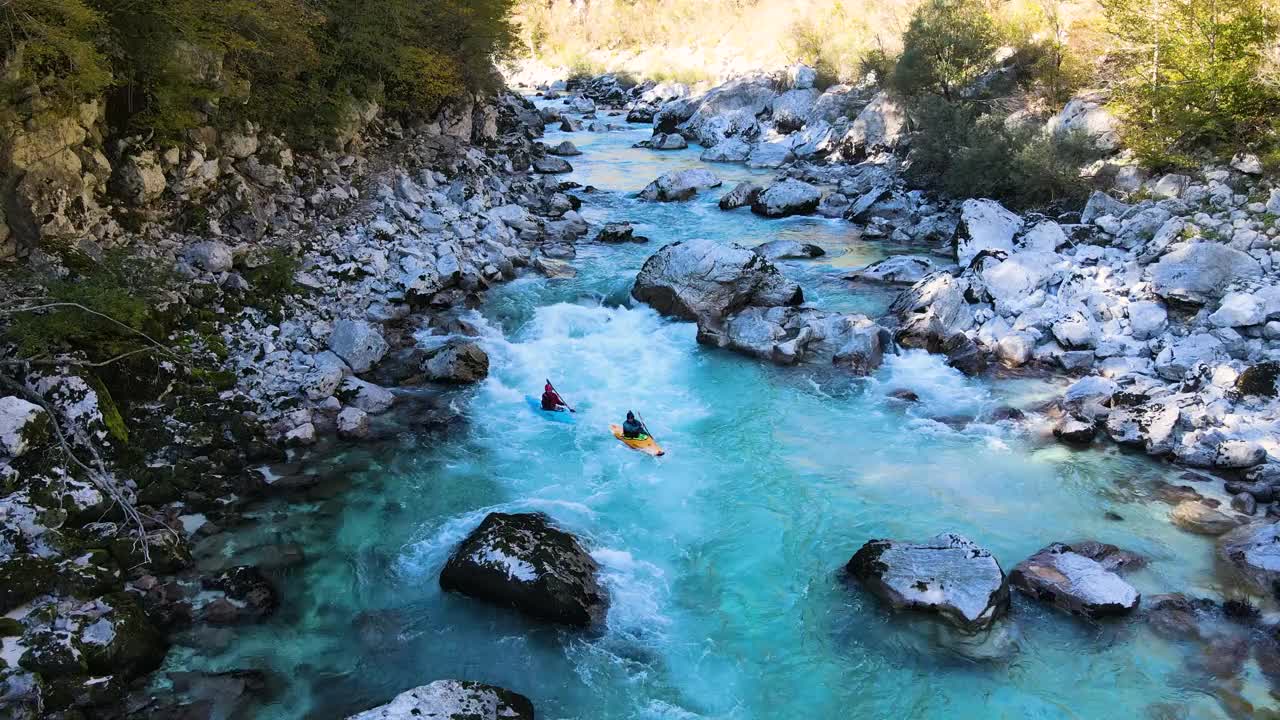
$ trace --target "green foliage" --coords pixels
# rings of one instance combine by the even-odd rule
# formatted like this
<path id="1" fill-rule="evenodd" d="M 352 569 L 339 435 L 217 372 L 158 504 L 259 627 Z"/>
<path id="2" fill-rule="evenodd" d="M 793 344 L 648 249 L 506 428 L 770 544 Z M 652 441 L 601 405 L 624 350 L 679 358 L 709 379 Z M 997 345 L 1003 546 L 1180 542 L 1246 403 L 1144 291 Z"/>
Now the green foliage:
<path id="1" fill-rule="evenodd" d="M 908 178 L 914 183 L 932 186 L 955 196 L 994 198 L 1014 208 L 1039 207 L 1082 200 L 1087 193 L 1088 186 L 1079 176 L 1078 168 L 1095 156 L 1085 139 L 1071 136 L 1057 138 L 1040 133 L 1036 128 L 1010 126 L 1001 116 L 981 114 L 979 107 L 966 103 L 948 103 L 938 97 L 921 101 L 916 111 L 921 130 L 914 139 Z"/>
<path id="2" fill-rule="evenodd" d="M 951 100 L 959 90 L 977 78 L 991 63 L 998 37 L 992 19 L 985 6 L 978 0 L 928 0 L 917 8 L 903 37 L 903 50 L 892 77 L 892 85 L 903 94 L 914 95 L 930 92 Z"/>
<path id="3" fill-rule="evenodd" d="M 109 87 L 108 118 L 116 133 L 152 133 L 162 139 L 175 139 L 188 129 L 207 124 L 226 126 L 246 118 L 301 137 L 318 137 L 345 122 L 355 101 L 377 101 L 396 112 L 431 112 L 447 99 L 491 84 L 490 59 L 508 57 L 516 40 L 508 19 L 510 0 L 245 0 L 0 0 L 0 60 L 4 71 L 0 89 L 0 121 L 28 116 L 55 103 L 66 105 L 96 97 Z M 32 107 L 20 108 L 20 100 L 39 99 Z"/>
<path id="4" fill-rule="evenodd" d="M 127 327 L 123 327 L 76 307 L 64 306 L 19 313 L 13 316 L 5 335 L 7 340 L 15 343 L 21 357 L 33 358 L 58 353 L 80 353 L 93 362 L 100 362 L 147 346 L 147 342 L 131 329 L 162 337 L 166 334 L 168 319 L 158 310 L 170 277 L 162 270 L 112 253 L 106 261 L 74 276 L 51 283 L 46 289 L 48 300 L 37 305 L 75 303 L 107 316 Z"/>
<path id="5" fill-rule="evenodd" d="M 1126 139 L 1145 161 L 1157 166 L 1188 166 L 1195 163 L 1194 152 L 1201 147 L 1225 153 L 1250 144 L 1280 145 L 1280 113 L 1280 87 L 1261 78 L 1268 54 L 1280 37 L 1280 11 L 1272 0 L 1106 0 L 1103 4 L 1113 35 L 1123 43 L 1119 58 L 1121 70 L 1114 103 L 1126 122 Z"/>
<path id="6" fill-rule="evenodd" d="M 101 16 L 79 0 L 11 0 L 0 4 L 0 93 L 0 120 L 13 119 L 4 117 L 32 98 L 32 88 L 54 107 L 69 105 L 95 96 L 112 82 L 110 65 L 96 43 L 103 26 Z M 45 108 L 27 107 L 27 113 L 33 113 Z"/>

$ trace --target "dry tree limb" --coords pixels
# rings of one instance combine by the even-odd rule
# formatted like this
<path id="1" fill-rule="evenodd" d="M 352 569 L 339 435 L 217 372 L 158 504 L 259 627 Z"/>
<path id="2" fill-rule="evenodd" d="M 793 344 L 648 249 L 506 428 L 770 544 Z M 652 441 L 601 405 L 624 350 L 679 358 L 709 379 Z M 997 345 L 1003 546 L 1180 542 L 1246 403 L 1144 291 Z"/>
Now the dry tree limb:
<path id="1" fill-rule="evenodd" d="M 72 436 L 88 449 L 93 465 L 87 464 L 78 457 L 56 411 L 44 397 L 5 375 L 0 374 L 0 385 L 41 407 L 47 414 L 57 442 L 62 452 L 71 464 L 83 470 L 95 487 L 108 496 L 122 511 L 128 523 L 134 527 L 136 533 L 135 548 L 140 547 L 144 563 L 151 563 L 150 542 L 144 517 L 137 509 L 106 467 L 105 462 L 90 438 L 79 427 L 73 430 Z M 174 532 L 162 524 L 170 532 Z"/>

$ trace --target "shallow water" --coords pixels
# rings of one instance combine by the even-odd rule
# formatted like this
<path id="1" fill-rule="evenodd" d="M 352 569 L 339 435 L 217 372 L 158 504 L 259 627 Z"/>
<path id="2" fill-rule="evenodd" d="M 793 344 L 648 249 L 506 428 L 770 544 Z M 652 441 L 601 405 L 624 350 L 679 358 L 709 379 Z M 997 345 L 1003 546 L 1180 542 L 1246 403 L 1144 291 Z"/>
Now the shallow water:
<path id="1" fill-rule="evenodd" d="M 301 543 L 307 562 L 279 573 L 284 607 L 269 623 L 241 629 L 225 650 L 174 648 L 168 669 L 272 669 L 286 680 L 282 694 L 255 718 L 339 718 L 431 680 L 456 677 L 499 684 L 531 697 L 541 718 L 1129 718 L 1146 716 L 1154 703 L 1183 709 L 1186 717 L 1226 717 L 1184 666 L 1187 649 L 1155 639 L 1138 620 L 1091 626 L 1016 597 L 1012 617 L 986 646 L 1005 648 L 996 661 L 970 660 L 936 624 L 918 617 L 893 617 L 841 577 L 840 568 L 864 541 L 877 537 L 924 539 L 945 530 L 965 533 L 994 552 L 1006 569 L 1050 542 L 1094 538 L 1143 552 L 1153 563 L 1130 579 L 1146 595 L 1180 590 L 1214 595 L 1211 543 L 1172 528 L 1166 506 L 1149 500 L 1152 483 L 1176 476 L 1172 469 L 1112 448 L 1077 452 L 982 419 L 994 406 L 1050 397 L 1053 380 L 970 380 L 921 352 L 892 357 L 874 377 L 860 381 L 819 369 L 779 368 L 696 345 L 693 325 L 668 321 L 626 299 L 637 268 L 663 242 L 707 236 L 751 245 L 786 235 L 824 246 L 828 258 L 783 264 L 819 307 L 880 313 L 892 293 L 856 289 L 838 278 L 841 271 L 888 254 L 843 222 L 814 219 L 766 221 L 744 211 L 721 213 L 713 191 L 688 204 L 646 205 L 631 196 L 667 168 L 698 164 L 696 149 L 668 154 L 630 148 L 646 131 L 567 135 L 584 150 L 571 179 L 599 189 L 584 196 L 584 214 L 594 222 L 630 219 L 651 245 L 582 246 L 574 280 L 522 279 L 495 290 L 474 320 L 493 359 L 493 375 L 477 389 L 460 395 L 468 423 L 442 438 L 405 430 L 394 441 L 351 451 L 316 470 L 330 478 L 303 498 L 260 508 L 268 522 L 211 539 L 212 563 L 240 562 L 281 543 Z M 604 632 L 588 635 L 545 628 L 510 612 L 439 591 L 437 576 L 452 546 L 493 510 L 546 512 L 585 540 L 602 566 L 613 600 Z M 606 430 L 630 408 L 640 410 L 669 455 L 657 460 L 624 449 Z M 574 426 L 544 422 L 524 404 L 548 376 L 579 410 Z M 922 402 L 908 407 L 887 395 L 898 388 L 916 391 Z M 754 174 L 740 167 L 715 166 L 727 184 Z"/>

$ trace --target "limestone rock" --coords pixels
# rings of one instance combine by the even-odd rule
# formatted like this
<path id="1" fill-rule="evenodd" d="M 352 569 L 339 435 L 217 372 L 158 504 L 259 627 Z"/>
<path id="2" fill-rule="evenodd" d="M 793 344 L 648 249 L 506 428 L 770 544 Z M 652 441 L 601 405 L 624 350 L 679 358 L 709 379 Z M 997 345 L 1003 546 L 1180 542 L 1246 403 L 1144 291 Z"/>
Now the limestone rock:
<path id="1" fill-rule="evenodd" d="M 328 342 L 329 349 L 345 362 L 357 374 L 367 372 L 385 356 L 389 346 L 379 330 L 369 322 L 343 319 L 336 322 Z"/>
<path id="2" fill-rule="evenodd" d="M 762 192 L 751 205 L 753 212 L 766 217 L 777 218 L 800 214 L 809 214 L 815 211 L 821 199 L 821 190 L 807 183 L 792 179 L 788 179 L 772 185 Z"/>
<path id="3" fill-rule="evenodd" d="M 549 517 L 541 513 L 525 514 L 490 513 L 462 542 L 452 554 L 440 575 L 441 589 L 457 592 L 498 604 L 515 608 L 529 615 L 555 623 L 581 627 L 597 625 L 603 621 L 609 606 L 608 594 L 598 578 L 599 567 L 574 536 L 553 526 Z"/>
<path id="4" fill-rule="evenodd" d="M 1093 559 L 1077 553 L 1069 546 L 1056 542 L 1016 566 L 1010 573 L 1010 583 L 1028 595 L 1072 614 L 1094 619 L 1128 614 L 1138 606 L 1140 595 L 1131 585 Z"/>
<path id="5" fill-rule="evenodd" d="M 534 720 L 534 707 L 526 697 L 502 688 L 478 683 L 453 680 L 440 680 L 404 692 L 396 696 L 390 703 L 350 716 L 347 720 Z"/>
<path id="6" fill-rule="evenodd" d="M 987 551 L 961 535 L 945 533 L 923 543 L 912 543 L 892 540 L 873 540 L 866 543 L 847 564 L 846 570 L 870 591 L 896 610 L 921 610 L 937 614 L 955 626 L 968 631 L 985 630 L 1008 611 L 1010 602 L 1008 581 L 997 560 Z"/>
<path id="7" fill-rule="evenodd" d="M 701 190 L 720 186 L 723 182 L 710 171 L 698 168 L 694 169 L 671 171 L 662 175 L 643 189 L 640 194 L 641 199 L 652 202 L 668 202 L 689 200 Z"/>
<path id="8" fill-rule="evenodd" d="M 652 306 L 661 313 L 693 321 L 718 321 L 735 312 L 751 306 L 766 307 L 801 304 L 804 296 L 799 286 L 785 277 L 772 263 L 754 252 L 737 245 L 727 245 L 708 240 L 690 240 L 667 245 L 647 260 L 639 273 L 632 293 L 635 298 Z"/>

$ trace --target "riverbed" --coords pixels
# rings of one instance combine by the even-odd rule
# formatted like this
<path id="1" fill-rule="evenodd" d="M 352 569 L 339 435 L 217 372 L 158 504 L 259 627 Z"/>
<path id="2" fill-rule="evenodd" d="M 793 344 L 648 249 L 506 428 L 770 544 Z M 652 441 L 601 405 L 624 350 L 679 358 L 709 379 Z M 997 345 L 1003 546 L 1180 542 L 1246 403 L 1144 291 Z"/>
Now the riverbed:
<path id="1" fill-rule="evenodd" d="M 498 684 L 530 697 L 542 718 L 622 719 L 961 718 L 1136 718 L 1165 706 L 1197 718 L 1226 717 L 1204 682 L 1185 669 L 1190 648 L 1156 638 L 1139 618 L 1092 625 L 1016 595 L 1010 619 L 980 642 L 959 639 L 920 616 L 894 616 L 842 576 L 843 563 L 870 538 L 925 539 L 944 531 L 963 533 L 993 552 L 1006 570 L 1050 542 L 1095 539 L 1140 552 L 1152 562 L 1127 578 L 1146 596 L 1172 592 L 1217 596 L 1211 541 L 1173 528 L 1155 489 L 1182 471 L 1109 445 L 1074 451 L 1012 423 L 991 421 L 999 406 L 1032 407 L 1059 394 L 1067 379 L 1048 377 L 969 378 L 919 350 L 892 357 L 871 378 L 853 378 L 828 368 L 781 368 L 696 344 L 694 325 L 666 320 L 628 296 L 643 260 L 667 242 L 698 237 L 752 246 L 784 236 L 824 247 L 823 258 L 780 263 L 818 308 L 881 315 L 895 291 L 855 286 L 842 278 L 849 269 L 904 250 L 862 237 L 850 222 L 817 218 L 766 220 L 744 210 L 721 212 L 715 200 L 737 180 L 769 176 L 740 166 L 710 166 L 727 184 L 687 203 L 643 204 L 635 193 L 663 171 L 699 165 L 698 148 L 668 153 L 630 147 L 650 133 L 638 126 L 622 132 L 547 133 L 546 144 L 570 139 L 584 151 L 566 178 L 584 185 L 582 214 L 594 224 L 628 219 L 649 244 L 579 246 L 576 279 L 549 280 L 532 274 L 489 292 L 483 307 L 465 317 L 492 358 L 493 374 L 481 385 L 452 398 L 467 422 L 443 433 L 401 428 L 392 440 L 339 453 L 314 470 L 324 479 L 304 495 L 262 506 L 249 529 L 226 532 L 204 544 L 205 564 L 251 561 L 287 544 L 301 547 L 306 560 L 275 571 L 283 607 L 269 622 L 173 648 L 166 670 L 266 669 L 279 677 L 278 693 L 254 718 L 341 718 L 434 679 L 459 678 Z M 503 609 L 439 591 L 437 577 L 450 551 L 488 512 L 537 510 L 583 539 L 601 566 L 613 601 L 604 630 L 586 634 L 549 628 Z M 668 454 L 659 460 L 626 450 L 607 430 L 630 409 L 640 412 Z M 525 404 L 548 377 L 577 409 L 575 425 L 546 422 Z M 1262 690 L 1250 683 L 1239 692 L 1262 702 Z M 916 404 L 893 397 L 901 389 L 917 394 Z"/>

